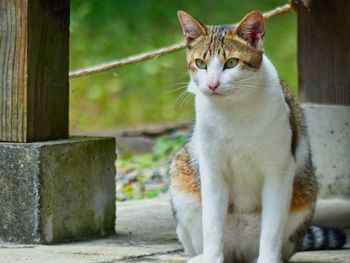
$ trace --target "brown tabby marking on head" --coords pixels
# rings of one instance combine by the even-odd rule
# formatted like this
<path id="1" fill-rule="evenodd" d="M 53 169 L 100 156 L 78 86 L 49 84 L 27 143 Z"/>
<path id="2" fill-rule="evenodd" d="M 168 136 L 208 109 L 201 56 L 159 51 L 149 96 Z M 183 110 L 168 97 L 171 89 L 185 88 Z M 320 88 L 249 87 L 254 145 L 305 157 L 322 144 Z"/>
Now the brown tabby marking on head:
<path id="1" fill-rule="evenodd" d="M 190 194 L 199 202 L 201 202 L 201 198 L 200 181 L 198 172 L 191 164 L 191 158 L 185 146 L 182 150 L 176 154 L 175 159 L 172 164 L 171 173 L 172 185 L 176 191 L 185 193 Z"/>
<path id="2" fill-rule="evenodd" d="M 197 70 L 195 63 L 195 59 L 202 59 L 208 64 L 213 55 L 217 55 L 223 65 L 229 58 L 236 58 L 240 60 L 240 62 L 254 68 L 259 68 L 261 64 L 263 52 L 252 47 L 240 39 L 240 37 L 235 34 L 235 27 L 232 25 L 223 25 L 221 26 L 207 26 L 207 34 L 200 37 L 193 46 L 189 47 L 187 55 L 188 68 L 193 71 Z"/>

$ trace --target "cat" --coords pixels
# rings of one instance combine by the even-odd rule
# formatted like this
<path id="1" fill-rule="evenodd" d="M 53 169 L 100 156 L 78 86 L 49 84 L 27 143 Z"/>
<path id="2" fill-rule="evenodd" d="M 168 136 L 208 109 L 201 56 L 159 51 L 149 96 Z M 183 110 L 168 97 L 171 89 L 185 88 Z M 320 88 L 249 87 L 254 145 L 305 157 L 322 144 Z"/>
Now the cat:
<path id="1" fill-rule="evenodd" d="M 311 157 L 310 145 L 303 111 L 286 86 L 280 79 L 276 70 L 270 61 L 264 54 L 262 46 L 264 35 L 264 18 L 260 12 L 254 11 L 246 15 L 237 26 L 230 25 L 210 26 L 204 25 L 183 11 L 179 11 L 178 16 L 187 43 L 187 60 L 190 78 L 188 91 L 195 95 L 196 120 L 192 136 L 188 143 L 178 152 L 171 165 L 171 179 L 170 194 L 172 207 L 177 224 L 176 231 L 187 255 L 193 257 L 187 262 L 216 263 L 228 262 L 255 263 L 279 263 L 288 259 L 295 252 L 299 250 L 326 248 L 340 248 L 346 243 L 346 235 L 341 230 L 310 226 L 317 195 L 317 184 Z"/>

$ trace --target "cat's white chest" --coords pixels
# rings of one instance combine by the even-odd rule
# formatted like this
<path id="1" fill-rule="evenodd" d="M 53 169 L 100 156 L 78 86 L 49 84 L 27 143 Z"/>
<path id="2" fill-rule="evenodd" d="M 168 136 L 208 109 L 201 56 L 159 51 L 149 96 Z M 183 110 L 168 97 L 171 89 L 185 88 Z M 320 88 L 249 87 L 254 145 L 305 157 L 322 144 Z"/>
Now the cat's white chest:
<path id="1" fill-rule="evenodd" d="M 238 112 L 227 112 L 219 116 L 214 112 L 207 112 L 202 126 L 198 125 L 201 130 L 198 131 L 200 134 L 198 142 L 200 145 L 199 150 L 210 156 L 209 160 L 214 160 L 211 164 L 218 167 L 219 174 L 214 176 L 223 176 L 225 180 L 227 189 L 229 194 L 229 202 L 235 213 L 243 214 L 248 213 L 255 213 L 261 211 L 261 199 L 264 177 L 271 167 L 278 164 L 278 156 L 281 156 L 281 150 L 284 144 L 288 146 L 290 138 L 288 136 L 288 114 L 282 112 L 278 118 L 272 118 L 272 114 L 262 114 L 256 119 L 257 111 L 249 112 L 246 110 L 242 115 L 243 117 L 239 119 L 232 117 Z M 271 126 L 265 126 L 268 122 Z M 277 144 L 282 147 L 276 147 Z"/>
<path id="2" fill-rule="evenodd" d="M 236 213 L 253 213 L 260 210 L 261 206 L 261 196 L 263 176 L 259 162 L 259 154 L 251 143 L 239 144 L 234 140 L 227 144 L 229 153 L 227 156 L 227 169 L 224 173 L 229 189 L 229 201 L 233 207 L 233 211 Z"/>

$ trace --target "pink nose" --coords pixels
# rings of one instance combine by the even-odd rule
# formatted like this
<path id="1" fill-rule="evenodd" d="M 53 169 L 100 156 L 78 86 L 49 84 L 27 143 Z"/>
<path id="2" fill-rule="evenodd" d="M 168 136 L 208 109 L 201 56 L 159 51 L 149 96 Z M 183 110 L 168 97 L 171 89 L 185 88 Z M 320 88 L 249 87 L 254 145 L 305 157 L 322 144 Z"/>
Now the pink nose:
<path id="1" fill-rule="evenodd" d="M 220 83 L 221 82 L 217 81 L 213 83 L 209 83 L 208 81 L 208 84 L 207 84 L 210 90 L 211 89 L 213 91 L 214 91 L 219 87 Z"/>

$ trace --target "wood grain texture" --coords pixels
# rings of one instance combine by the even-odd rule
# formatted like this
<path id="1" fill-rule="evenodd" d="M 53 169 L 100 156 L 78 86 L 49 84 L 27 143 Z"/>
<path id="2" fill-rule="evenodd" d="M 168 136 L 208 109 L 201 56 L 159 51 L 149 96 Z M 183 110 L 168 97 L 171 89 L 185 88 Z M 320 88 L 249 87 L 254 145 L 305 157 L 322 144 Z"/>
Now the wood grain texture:
<path id="1" fill-rule="evenodd" d="M 68 118 L 69 96 L 68 67 L 69 43 L 69 0 L 46 1 L 42 0 L 0 0 L 0 141 L 27 142 L 68 138 Z"/>
<path id="2" fill-rule="evenodd" d="M 11 1 L 0 0 L 0 122 L 0 140 L 5 141 L 25 141 L 26 137 L 27 117 L 26 119 L 27 105 L 26 95 L 27 91 L 27 81 L 26 77 L 27 65 L 24 58 L 27 56 L 26 33 L 27 22 L 25 14 L 27 9 L 26 0 L 20 5 L 19 0 Z"/>
<path id="3" fill-rule="evenodd" d="M 312 1 L 309 12 L 301 3 L 298 7 L 298 55 L 299 77 L 299 88 L 301 101 L 329 104 L 350 105 L 350 4 L 350 0 L 319 0 L 317 1 Z"/>

